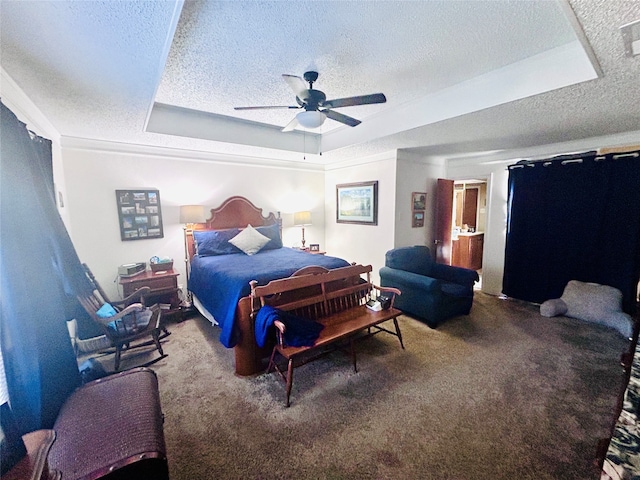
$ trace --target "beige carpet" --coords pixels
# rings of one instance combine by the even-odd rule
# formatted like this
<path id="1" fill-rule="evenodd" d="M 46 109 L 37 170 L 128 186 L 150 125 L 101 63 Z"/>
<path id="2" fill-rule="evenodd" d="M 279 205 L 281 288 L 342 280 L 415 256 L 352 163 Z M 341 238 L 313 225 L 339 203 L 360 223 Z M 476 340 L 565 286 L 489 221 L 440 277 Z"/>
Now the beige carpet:
<path id="1" fill-rule="evenodd" d="M 212 479 L 554 479 L 599 479 L 593 463 L 598 439 L 607 436 L 623 377 L 618 357 L 629 345 L 615 331 L 569 318 L 544 318 L 534 305 L 501 299 L 478 293 L 470 316 L 454 318 L 435 330 L 407 316 L 399 318 L 407 350 L 402 350 L 396 337 L 382 334 L 358 344 L 358 374 L 353 372 L 349 357 L 340 351 L 296 369 L 291 408 L 284 408 L 284 386 L 275 374 L 244 378 L 233 375 L 233 353 L 218 342 L 219 331 L 200 316 L 169 327 L 173 334 L 163 344 L 168 357 L 153 365 L 159 377 L 171 478 L 175 480 Z M 130 354 L 124 357 L 124 368 L 144 358 Z"/>

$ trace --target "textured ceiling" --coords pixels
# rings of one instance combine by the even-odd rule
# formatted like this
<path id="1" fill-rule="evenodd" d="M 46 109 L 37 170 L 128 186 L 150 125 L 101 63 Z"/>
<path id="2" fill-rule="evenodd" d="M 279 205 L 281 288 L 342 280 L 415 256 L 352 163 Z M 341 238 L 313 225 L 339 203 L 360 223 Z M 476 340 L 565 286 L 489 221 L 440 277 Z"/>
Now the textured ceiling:
<path id="1" fill-rule="evenodd" d="M 288 123 L 294 113 L 286 110 L 273 110 L 234 112 L 233 106 L 256 105 L 295 105 L 295 96 L 282 79 L 281 73 L 300 75 L 311 68 L 321 74 L 314 87 L 324 91 L 330 99 L 377 92 L 385 93 L 390 103 L 384 105 L 350 107 L 341 111 L 361 119 L 405 103 L 574 40 L 574 36 L 555 1 L 533 3 L 523 9 L 520 2 L 495 2 L 490 8 L 483 2 L 433 1 L 387 2 L 211 2 L 203 0 L 185 3 L 157 96 L 159 102 L 282 126 Z M 342 126 L 336 122 L 328 122 L 327 129 Z"/>
<path id="2" fill-rule="evenodd" d="M 1 68 L 21 88 L 63 136 L 162 146 L 261 158 L 326 163 L 405 147 L 426 155 L 459 157 L 485 151 L 514 149 L 616 133 L 640 131 L 640 57 L 625 57 L 618 27 L 640 18 L 640 0 L 570 0 L 571 11 L 564 0 L 420 1 L 185 1 L 51 1 L 46 2 L 0 0 Z M 321 73 L 315 86 L 332 98 L 382 92 L 388 97 L 385 104 L 337 109 L 364 122 L 354 129 L 329 120 L 321 128 L 306 134 L 278 131 L 296 114 L 294 110 L 234 111 L 233 106 L 260 105 L 295 105 L 295 97 L 280 74 L 301 75 L 310 68 Z M 595 71 L 570 20 L 580 25 L 596 58 Z M 299 152 L 323 152 L 323 157 L 303 155 Z"/>

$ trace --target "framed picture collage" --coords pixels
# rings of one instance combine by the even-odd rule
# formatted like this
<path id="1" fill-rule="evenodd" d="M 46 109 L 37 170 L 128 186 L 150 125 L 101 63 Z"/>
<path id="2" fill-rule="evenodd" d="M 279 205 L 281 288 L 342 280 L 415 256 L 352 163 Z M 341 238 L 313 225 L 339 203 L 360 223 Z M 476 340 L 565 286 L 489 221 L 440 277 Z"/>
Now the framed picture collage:
<path id="1" fill-rule="evenodd" d="M 140 189 L 138 190 L 116 190 L 116 199 L 117 203 L 121 238 L 122 241 L 136 240 L 156 238 L 163 238 L 163 229 L 159 190 L 148 190 Z"/>

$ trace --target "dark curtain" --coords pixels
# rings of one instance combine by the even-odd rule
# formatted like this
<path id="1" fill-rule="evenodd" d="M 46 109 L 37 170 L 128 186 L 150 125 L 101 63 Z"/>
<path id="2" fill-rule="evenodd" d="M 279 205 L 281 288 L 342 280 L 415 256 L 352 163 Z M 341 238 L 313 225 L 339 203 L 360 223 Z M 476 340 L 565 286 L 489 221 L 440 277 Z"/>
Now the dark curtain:
<path id="1" fill-rule="evenodd" d="M 71 391 L 80 384 L 80 376 L 65 321 L 73 317 L 76 306 L 75 295 L 89 288 L 77 255 L 55 205 L 51 173 L 51 141 L 30 135 L 26 128 L 6 106 L 0 103 L 1 110 L 0 141 L 0 256 L 1 322 L 0 338 L 11 406 L 22 433 L 38 429 L 52 427 L 60 407 Z"/>
<path id="2" fill-rule="evenodd" d="M 51 148 L 51 141 L 29 132 L 30 137 L 32 140 L 32 147 L 34 151 L 33 161 L 35 162 L 33 166 L 39 170 L 39 175 L 42 179 L 43 183 L 43 188 L 45 187 L 55 205 L 55 196 L 53 172 L 53 168 Z"/>
<path id="3" fill-rule="evenodd" d="M 640 275 L 640 157 L 636 151 L 630 154 L 611 154 L 600 156 L 590 153 L 572 159 L 565 157 L 533 162 L 523 161 L 509 167 L 507 228 L 503 293 L 508 296 L 540 304 L 548 299 L 560 297 L 568 281 L 575 280 L 609 285 L 619 289 L 623 295 L 623 309 L 630 314 L 635 312 L 637 286 Z"/>

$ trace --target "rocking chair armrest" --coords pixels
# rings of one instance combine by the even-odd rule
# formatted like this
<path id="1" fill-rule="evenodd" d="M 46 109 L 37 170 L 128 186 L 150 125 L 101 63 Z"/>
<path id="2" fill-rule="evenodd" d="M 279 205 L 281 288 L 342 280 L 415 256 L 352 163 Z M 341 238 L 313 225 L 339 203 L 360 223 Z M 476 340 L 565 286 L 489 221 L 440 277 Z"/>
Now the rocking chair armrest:
<path id="1" fill-rule="evenodd" d="M 97 319 L 101 324 L 106 325 L 127 315 L 135 311 L 138 311 L 145 306 L 141 303 L 135 303 L 128 306 L 119 312 L 115 315 L 108 317 L 102 318 L 98 317 Z"/>
<path id="2" fill-rule="evenodd" d="M 145 304 L 144 297 L 149 295 L 151 291 L 151 287 L 145 286 L 138 289 L 123 299 L 112 303 L 119 305 L 125 306 L 133 299 L 141 299 L 137 303 Z"/>

